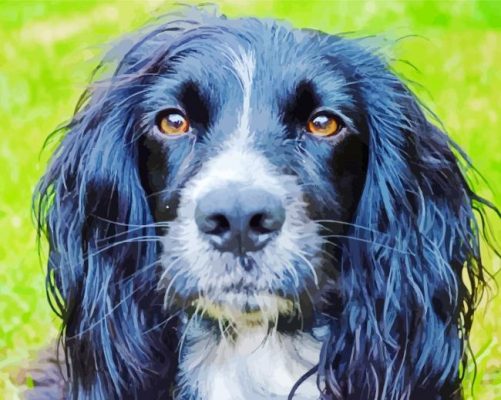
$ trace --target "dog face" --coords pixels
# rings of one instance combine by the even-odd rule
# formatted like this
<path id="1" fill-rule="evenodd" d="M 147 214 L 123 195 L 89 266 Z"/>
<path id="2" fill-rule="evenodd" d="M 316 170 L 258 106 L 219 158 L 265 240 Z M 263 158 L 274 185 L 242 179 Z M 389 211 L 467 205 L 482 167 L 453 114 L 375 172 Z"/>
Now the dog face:
<path id="1" fill-rule="evenodd" d="M 295 30 L 283 23 L 253 19 L 232 20 L 192 10 L 183 17 L 171 20 L 119 42 L 105 57 L 103 65 L 113 64 L 112 77 L 96 82 L 85 92 L 37 191 L 38 230 L 48 236 L 50 248 L 47 282 L 50 301 L 62 317 L 71 391 L 75 398 L 167 398 L 175 390 L 184 314 L 200 315 L 214 325 L 215 320 L 255 324 L 306 316 L 311 324 L 289 324 L 283 332 L 298 339 L 311 334 L 321 323 L 324 334 L 311 373 L 317 375 L 319 397 L 332 399 L 449 398 L 460 392 L 459 363 L 467 364 L 465 350 L 474 310 L 484 283 L 477 224 L 472 211 L 487 203 L 471 190 L 458 164 L 453 142 L 427 119 L 416 98 L 366 42 L 313 31 Z"/>
<path id="2" fill-rule="evenodd" d="M 341 231 L 335 222 L 347 222 L 355 210 L 365 174 L 366 142 L 355 121 L 361 110 L 356 107 L 341 60 L 326 58 L 327 37 L 316 34 L 290 35 L 289 30 L 271 25 L 255 34 L 254 23 L 248 22 L 226 32 L 210 28 L 200 28 L 183 38 L 182 44 L 171 46 L 169 54 L 158 67 L 160 73 L 148 82 L 143 107 L 145 132 L 141 140 L 143 176 L 158 220 L 170 221 L 163 240 L 163 273 L 161 283 L 168 299 L 196 300 L 207 314 L 218 312 L 227 317 L 259 311 L 267 319 L 276 318 L 280 312 L 289 312 L 308 287 L 313 295 L 323 280 L 323 252 L 333 254 L 332 248 L 324 248 L 323 229 L 331 221 L 331 236 Z M 172 133 L 162 128 L 170 119 L 178 119 L 189 126 Z"/>

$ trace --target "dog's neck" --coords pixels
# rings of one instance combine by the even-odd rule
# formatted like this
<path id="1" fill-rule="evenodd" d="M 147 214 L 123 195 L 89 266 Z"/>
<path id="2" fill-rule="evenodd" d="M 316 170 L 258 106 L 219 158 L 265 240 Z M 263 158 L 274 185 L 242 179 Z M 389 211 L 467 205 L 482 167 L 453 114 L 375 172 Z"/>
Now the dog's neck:
<path id="1" fill-rule="evenodd" d="M 311 334 L 299 331 L 295 333 L 282 333 L 261 325 L 238 327 L 229 337 L 222 335 L 219 329 L 209 328 L 206 324 L 192 321 L 186 324 L 183 333 L 180 366 L 177 381 L 177 399 L 188 400 L 202 399 L 211 400 L 243 400 L 286 399 L 295 383 L 313 367 L 318 364 L 322 343 Z M 319 393 L 316 384 L 315 374 L 306 379 L 297 390 L 294 399 L 318 399 Z"/>

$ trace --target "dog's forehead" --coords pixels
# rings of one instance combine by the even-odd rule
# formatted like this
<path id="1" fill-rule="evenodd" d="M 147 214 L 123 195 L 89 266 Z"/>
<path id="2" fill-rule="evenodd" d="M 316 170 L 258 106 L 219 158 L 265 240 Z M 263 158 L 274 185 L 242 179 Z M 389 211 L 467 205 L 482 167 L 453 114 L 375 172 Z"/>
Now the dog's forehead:
<path id="1" fill-rule="evenodd" d="M 171 54 L 171 58 L 166 60 L 167 64 L 174 60 L 171 70 L 177 80 L 193 82 L 210 96 L 215 97 L 219 96 L 218 102 L 233 108 L 232 100 L 248 95 L 255 111 L 272 110 L 282 102 L 286 101 L 303 82 L 310 82 L 320 94 L 324 93 L 326 97 L 333 96 L 332 100 L 341 99 L 345 92 L 346 77 L 343 69 L 333 67 L 330 56 L 335 56 L 329 48 L 333 37 L 323 33 L 295 29 L 275 23 L 269 25 L 259 21 L 234 21 L 223 29 L 201 27 L 189 32 L 180 45 Z"/>

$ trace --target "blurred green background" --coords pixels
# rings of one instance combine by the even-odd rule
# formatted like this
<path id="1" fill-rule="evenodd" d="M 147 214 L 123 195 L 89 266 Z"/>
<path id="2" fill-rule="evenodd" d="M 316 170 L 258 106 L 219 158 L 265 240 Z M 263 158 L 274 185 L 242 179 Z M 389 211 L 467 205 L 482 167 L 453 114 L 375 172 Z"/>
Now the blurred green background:
<path id="1" fill-rule="evenodd" d="M 70 117 L 75 104 L 103 50 L 103 45 L 121 34 L 138 28 L 153 16 L 170 9 L 172 2 L 146 1 L 94 1 L 10 2 L 0 1 L 0 346 L 0 399 L 20 399 L 23 388 L 19 378 L 20 372 L 57 334 L 57 321 L 49 310 L 44 291 L 43 255 L 39 259 L 30 211 L 30 197 L 36 181 L 43 172 L 49 153 L 41 151 L 43 140 L 56 126 Z M 222 11 L 231 16 L 251 15 L 288 19 L 297 27 L 310 27 L 330 32 L 354 32 L 358 35 L 379 34 L 390 39 L 387 51 L 395 60 L 394 69 L 423 86 L 411 86 L 429 107 L 438 114 L 450 135 L 466 150 L 491 187 L 480 179 L 473 179 L 475 187 L 483 195 L 500 206 L 501 158 L 501 137 L 498 125 L 501 96 L 501 2 L 461 1 L 346 1 L 216 1 Z M 501 399 L 501 297 L 496 295 L 496 283 L 492 281 L 490 295 L 485 297 L 478 312 L 472 335 L 472 347 L 477 356 L 478 371 L 474 387 L 475 399 Z M 485 255 L 487 266 L 493 274 L 501 269 L 500 260 L 487 251 Z M 501 223 L 490 213 L 492 232 L 500 238 Z M 471 399 L 471 384 L 474 370 L 472 366 L 467 370 L 466 394 Z M 405 61 L 412 63 L 418 70 L 413 69 Z M 404 40 L 392 41 L 405 36 Z"/>

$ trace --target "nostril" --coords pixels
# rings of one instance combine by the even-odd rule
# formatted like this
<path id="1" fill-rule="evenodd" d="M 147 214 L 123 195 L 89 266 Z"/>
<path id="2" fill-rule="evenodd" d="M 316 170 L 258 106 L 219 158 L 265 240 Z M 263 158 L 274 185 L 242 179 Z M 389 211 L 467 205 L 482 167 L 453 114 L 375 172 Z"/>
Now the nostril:
<path id="1" fill-rule="evenodd" d="M 265 213 L 258 213 L 251 217 L 249 224 L 250 229 L 256 232 L 261 233 L 269 233 L 272 231 L 267 227 L 270 225 L 268 221 L 267 220 Z"/>
<path id="2" fill-rule="evenodd" d="M 230 230 L 230 223 L 228 219 L 225 215 L 221 214 L 215 214 L 208 217 L 207 216 L 207 220 L 206 229 L 204 229 L 204 233 L 216 235 L 221 235 L 225 233 Z"/>
<path id="3" fill-rule="evenodd" d="M 268 229 L 266 229 L 263 225 L 264 216 L 263 212 L 255 215 L 251 218 L 249 222 L 249 226 L 251 230 L 256 231 L 260 233 L 268 233 Z"/>
<path id="4" fill-rule="evenodd" d="M 260 213 L 257 213 L 250 218 L 249 223 L 249 228 L 253 231 L 257 233 L 264 234 L 271 233 L 279 230 L 283 224 L 283 217 L 282 212 L 278 212 L 274 213 L 270 212 L 264 212 Z"/>
<path id="5" fill-rule="evenodd" d="M 199 227 L 200 231 L 206 234 L 217 235 L 222 235 L 230 230 L 230 223 L 227 217 L 223 214 L 210 214 L 198 219 L 197 223 Z"/>

